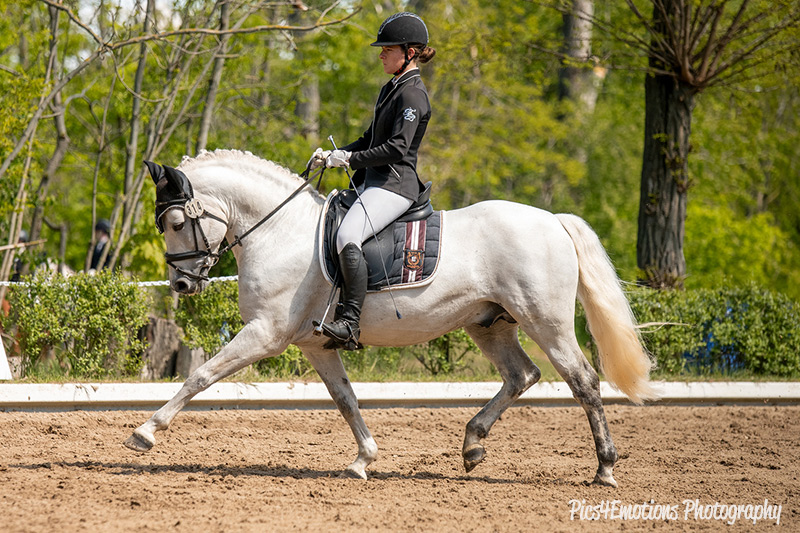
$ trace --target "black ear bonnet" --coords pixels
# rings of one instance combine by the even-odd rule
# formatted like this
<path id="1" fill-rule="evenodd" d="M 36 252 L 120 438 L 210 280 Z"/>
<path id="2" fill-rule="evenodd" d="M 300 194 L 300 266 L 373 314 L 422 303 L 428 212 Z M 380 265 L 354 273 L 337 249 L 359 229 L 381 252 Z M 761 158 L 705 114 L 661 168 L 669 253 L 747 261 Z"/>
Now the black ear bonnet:
<path id="1" fill-rule="evenodd" d="M 163 225 L 161 219 L 166 211 L 172 207 L 185 205 L 189 200 L 193 199 L 193 190 L 190 182 L 184 173 L 171 167 L 164 165 L 164 166 L 148 161 L 144 161 L 156 186 L 155 221 L 157 227 L 160 233 L 164 232 Z"/>

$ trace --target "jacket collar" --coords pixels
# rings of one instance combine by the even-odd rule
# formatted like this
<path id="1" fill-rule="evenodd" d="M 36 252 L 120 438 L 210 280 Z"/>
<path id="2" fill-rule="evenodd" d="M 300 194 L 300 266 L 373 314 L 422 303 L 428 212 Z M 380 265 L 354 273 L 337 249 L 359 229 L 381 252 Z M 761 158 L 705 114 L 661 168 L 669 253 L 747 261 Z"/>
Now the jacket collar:
<path id="1" fill-rule="evenodd" d="M 420 72 L 418 66 L 407 71 L 400 76 L 401 77 L 393 78 L 391 81 L 394 87 L 405 82 L 414 77 L 420 77 Z"/>
<path id="2" fill-rule="evenodd" d="M 387 82 L 381 90 L 379 95 L 379 99 L 376 103 L 375 107 L 376 111 L 386 103 L 391 95 L 398 87 L 414 78 L 420 77 L 420 73 L 419 68 L 413 68 L 398 78 L 394 78 Z"/>

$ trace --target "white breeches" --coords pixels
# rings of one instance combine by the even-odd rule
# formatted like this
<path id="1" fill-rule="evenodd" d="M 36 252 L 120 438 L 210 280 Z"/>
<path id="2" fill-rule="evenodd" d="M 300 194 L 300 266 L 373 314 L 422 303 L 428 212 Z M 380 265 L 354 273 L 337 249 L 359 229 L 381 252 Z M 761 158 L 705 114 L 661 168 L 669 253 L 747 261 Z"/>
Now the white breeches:
<path id="1" fill-rule="evenodd" d="M 339 228 L 337 236 L 337 253 L 340 253 L 346 244 L 355 243 L 360 249 L 363 242 L 386 227 L 409 209 L 413 201 L 397 194 L 378 187 L 370 187 L 360 193 L 360 197 L 353 205 L 345 216 Z"/>

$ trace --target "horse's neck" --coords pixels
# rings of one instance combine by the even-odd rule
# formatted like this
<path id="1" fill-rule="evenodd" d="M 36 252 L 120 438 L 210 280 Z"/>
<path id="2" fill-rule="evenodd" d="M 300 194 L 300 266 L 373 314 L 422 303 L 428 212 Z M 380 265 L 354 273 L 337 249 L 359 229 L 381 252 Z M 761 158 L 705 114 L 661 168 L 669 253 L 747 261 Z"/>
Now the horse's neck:
<path id="1" fill-rule="evenodd" d="M 202 186 L 210 201 L 217 205 L 228 221 L 228 240 L 243 235 L 261 221 L 295 191 L 303 183 L 288 176 L 272 176 L 267 178 L 257 174 L 240 171 L 231 171 L 222 175 L 205 173 Z M 266 235 L 286 239 L 306 233 L 313 235 L 316 229 L 323 203 L 309 190 L 302 191 L 275 213 L 254 232 L 259 234 L 257 239 L 254 235 L 248 235 L 245 240 L 263 242 Z M 241 248 L 246 249 L 249 242 L 243 242 Z"/>

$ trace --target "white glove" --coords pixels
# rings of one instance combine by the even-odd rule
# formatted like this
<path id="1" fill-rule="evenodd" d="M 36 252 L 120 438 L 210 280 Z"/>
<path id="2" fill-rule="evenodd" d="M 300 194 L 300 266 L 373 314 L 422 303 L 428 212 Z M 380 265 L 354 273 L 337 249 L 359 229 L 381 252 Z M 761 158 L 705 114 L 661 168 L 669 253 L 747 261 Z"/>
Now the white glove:
<path id="1" fill-rule="evenodd" d="M 345 167 L 349 166 L 349 160 L 353 152 L 342 150 L 335 150 L 328 153 L 325 164 L 327 168 L 340 167 Z"/>
<path id="2" fill-rule="evenodd" d="M 310 170 L 314 170 L 325 165 L 325 161 L 331 152 L 329 151 L 324 151 L 318 147 L 312 155 L 307 164 L 307 168 Z"/>

